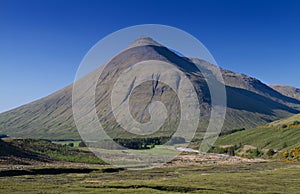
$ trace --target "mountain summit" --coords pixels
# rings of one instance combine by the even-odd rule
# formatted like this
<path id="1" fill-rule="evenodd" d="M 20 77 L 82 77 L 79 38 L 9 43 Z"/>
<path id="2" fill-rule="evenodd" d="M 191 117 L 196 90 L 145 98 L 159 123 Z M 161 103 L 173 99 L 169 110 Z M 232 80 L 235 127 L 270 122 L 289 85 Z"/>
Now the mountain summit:
<path id="1" fill-rule="evenodd" d="M 129 47 L 130 48 L 140 46 L 145 46 L 149 45 L 156 46 L 164 46 L 160 44 L 151 38 L 146 36 L 141 36 L 133 42 Z"/>
<path id="2" fill-rule="evenodd" d="M 201 132 L 206 130 L 210 116 L 211 106 L 210 93 L 205 79 L 203 75 L 208 74 L 213 75 L 217 67 L 201 59 L 193 59 L 179 56 L 167 48 L 148 37 L 142 36 L 135 41 L 126 49 L 111 59 L 102 72 L 98 69 L 78 81 L 83 84 L 91 80 L 95 80 L 95 76 L 99 77 L 97 84 L 95 95 L 95 104 L 98 117 L 106 131 L 111 137 L 123 137 L 127 135 L 118 123 L 112 112 L 111 103 L 111 93 L 115 83 L 124 71 L 131 71 L 132 64 L 143 61 L 159 60 L 170 64 L 181 71 L 190 81 L 193 85 L 198 96 L 199 108 L 201 111 L 197 135 L 201 136 Z M 227 99 L 227 111 L 223 130 L 230 130 L 238 128 L 252 128 L 300 112 L 300 101 L 294 98 L 288 97 L 274 90 L 260 81 L 254 78 L 227 70 L 221 69 L 222 74 L 226 85 Z M 73 117 L 72 106 L 72 92 L 73 86 L 72 84 L 48 96 L 17 108 L 0 114 L 0 133 L 9 135 L 15 137 L 25 137 L 55 139 L 80 139 Z M 165 74 L 154 75 L 155 80 L 143 83 L 136 87 L 124 86 L 117 86 L 126 89 L 130 99 L 130 111 L 133 117 L 137 122 L 144 123 L 150 120 L 149 106 L 152 102 L 159 101 L 165 105 L 167 112 L 167 119 L 160 129 L 155 135 L 159 135 L 163 136 L 173 134 L 172 130 L 177 127 L 180 119 L 180 114 L 179 109 L 180 101 L 176 95 L 176 91 L 161 82 L 161 78 L 173 80 L 176 89 L 182 84 L 180 75 L 176 74 L 169 75 Z M 126 82 L 131 83 L 135 83 L 136 76 L 126 78 Z M 78 103 L 86 103 L 86 98 L 78 99 Z M 200 72 L 196 65 L 200 66 L 206 71 Z M 83 88 L 82 93 L 87 92 L 90 88 Z M 141 76 L 148 76 L 146 72 L 141 72 Z"/>

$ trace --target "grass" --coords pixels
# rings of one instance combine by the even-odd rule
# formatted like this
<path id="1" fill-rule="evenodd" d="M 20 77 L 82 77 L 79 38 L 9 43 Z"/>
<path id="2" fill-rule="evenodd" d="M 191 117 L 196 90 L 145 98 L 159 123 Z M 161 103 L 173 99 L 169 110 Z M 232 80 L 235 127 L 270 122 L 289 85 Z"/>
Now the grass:
<path id="1" fill-rule="evenodd" d="M 300 162 L 285 162 L 272 160 L 267 162 L 247 163 L 220 165 L 213 164 L 182 166 L 175 166 L 161 167 L 143 170 L 128 170 L 110 166 L 90 165 L 78 166 L 24 167 L 21 169 L 0 168 L 0 190 L 4 193 L 86 193 L 161 193 L 292 193 L 299 193 L 300 175 Z M 215 144 L 219 146 L 226 145 L 252 145 L 261 149 L 274 149 L 282 151 L 299 145 L 300 132 L 300 128 L 290 128 L 278 129 L 267 126 L 260 128 L 238 131 L 232 134 L 220 136 Z M 78 146 L 76 141 L 60 142 L 51 143 L 46 141 L 27 139 L 20 139 L 7 142 L 16 149 L 12 150 L 2 149 L 3 154 L 15 154 L 21 148 L 25 150 L 44 155 L 58 160 L 76 162 L 103 164 L 103 162 L 86 150 L 88 148 L 74 148 L 66 145 L 72 143 Z M 169 146 L 156 146 L 157 149 L 155 154 L 163 156 L 174 151 Z M 121 154 L 124 150 L 108 150 L 95 149 L 103 154 Z M 141 153 L 147 152 L 152 150 L 136 150 Z M 0 142 L 3 148 L 5 142 Z"/>
<path id="2" fill-rule="evenodd" d="M 36 154 L 39 156 L 43 156 L 47 157 L 51 159 L 69 162 L 85 163 L 92 164 L 104 164 L 104 162 L 92 153 L 88 151 L 81 150 L 77 148 L 70 147 L 66 145 L 64 145 L 52 143 L 48 141 L 43 140 L 25 139 L 10 139 L 12 140 L 7 140 L 7 142 L 2 142 L 2 144 L 8 145 L 11 147 L 3 148 L 7 153 L 7 149 L 12 150 L 20 150 L 27 153 L 26 154 L 26 155 L 31 154 Z M 2 149 L 0 147 L 0 154 Z M 18 157 L 20 156 L 16 154 L 17 158 Z M 36 157 L 36 159 L 40 159 L 38 158 Z"/>
<path id="3" fill-rule="evenodd" d="M 274 128 L 280 128 L 284 125 L 288 126 L 289 125 L 294 123 L 295 122 L 299 122 L 300 120 L 300 114 L 295 114 L 297 115 L 294 115 L 290 117 L 275 121 L 268 124 L 267 126 Z"/>
<path id="4" fill-rule="evenodd" d="M 239 148 L 235 150 L 235 154 L 239 156 L 250 157 L 262 157 L 267 158 L 274 157 L 272 158 L 282 159 L 282 153 L 288 150 L 295 148 L 300 145 L 300 114 L 298 114 L 281 120 L 275 121 L 266 125 L 257 128 L 245 130 L 236 130 L 234 133 L 222 135 L 218 138 L 214 146 L 215 146 L 217 151 L 223 149 L 227 146 L 238 146 Z"/>
<path id="5" fill-rule="evenodd" d="M 0 177 L 0 188 L 2 192 L 9 193 L 105 193 L 178 193 L 182 192 L 197 193 L 297 193 L 299 188 L 300 178 L 299 179 L 300 169 L 300 163 L 295 163 L 270 162 L 266 163 L 250 163 L 234 165 L 226 165 L 218 166 L 214 165 L 200 166 L 166 167 L 156 168 L 145 170 L 137 170 L 105 171 L 103 167 L 88 172 L 60 173 L 55 175 L 51 174 L 43 174 L 14 176 Z"/>
<path id="6" fill-rule="evenodd" d="M 120 166 L 132 167 L 134 166 L 138 167 L 143 166 L 148 164 L 148 160 L 153 162 L 155 163 L 159 161 L 166 160 L 170 160 L 181 152 L 175 149 L 175 147 L 183 145 L 184 144 L 176 144 L 176 146 L 166 145 L 160 145 L 154 146 L 156 147 L 152 149 L 138 150 L 122 150 L 124 149 L 115 150 L 96 148 L 90 148 L 94 153 L 98 153 L 101 158 L 108 163 Z M 85 147 L 79 149 L 83 150 L 89 150 L 89 148 Z M 136 156 L 131 156 L 134 155 Z"/>
<path id="7" fill-rule="evenodd" d="M 262 148 L 271 149 L 282 150 L 300 145 L 299 138 L 300 140 L 300 128 L 286 129 L 280 130 L 272 128 L 254 128 L 256 129 L 251 129 L 234 133 L 232 134 L 219 137 L 216 142 L 216 145 L 232 145 L 236 144 L 251 145 Z"/>
<path id="8" fill-rule="evenodd" d="M 93 153 L 87 151 L 83 151 L 78 149 L 67 146 L 68 145 L 56 144 L 39 140 L 32 140 L 28 141 L 24 140 L 21 140 L 23 145 L 21 146 L 26 147 L 27 147 L 31 150 L 38 153 L 47 155 L 48 156 L 54 159 L 70 162 L 86 163 L 93 164 L 104 164 L 104 162 L 97 157 L 93 155 Z"/>

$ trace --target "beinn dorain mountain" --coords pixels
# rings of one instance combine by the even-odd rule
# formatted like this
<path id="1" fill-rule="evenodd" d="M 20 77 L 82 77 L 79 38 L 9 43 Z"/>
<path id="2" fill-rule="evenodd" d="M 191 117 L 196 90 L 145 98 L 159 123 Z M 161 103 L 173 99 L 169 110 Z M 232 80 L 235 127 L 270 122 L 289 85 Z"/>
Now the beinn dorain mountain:
<path id="1" fill-rule="evenodd" d="M 97 86 L 95 100 L 96 108 L 99 119 L 102 119 L 105 130 L 112 136 L 118 136 L 122 135 L 122 131 L 111 113 L 110 100 L 110 93 L 114 84 L 123 71 L 129 68 L 129 70 L 131 65 L 144 60 L 158 60 L 170 63 L 180 70 L 192 83 L 197 93 L 201 114 L 199 121 L 198 132 L 205 131 L 209 119 L 211 107 L 210 92 L 204 77 L 204 73 L 214 75 L 216 70 L 216 66 L 200 59 L 184 57 L 178 55 L 170 49 L 156 42 L 148 37 L 141 37 L 135 41 L 126 49 L 115 56 L 110 60 L 105 69 L 99 77 L 100 68 L 98 68 L 81 79 L 79 82 L 88 81 L 93 76 L 99 76 Z M 275 90 L 257 79 L 238 73 L 223 69 L 221 70 L 226 87 L 227 99 L 227 111 L 223 130 L 229 130 L 239 128 L 250 128 L 265 124 L 269 122 L 289 116 L 300 112 L 300 101 L 293 96 L 285 95 Z M 80 139 L 77 131 L 73 117 L 72 106 L 72 84 L 50 95 L 30 103 L 0 114 L 0 133 L 9 135 L 15 137 L 23 137 L 56 139 Z M 153 75 L 154 81 L 146 82 L 135 88 L 128 88 L 128 94 L 131 94 L 131 112 L 134 118 L 139 122 L 146 122 L 150 119 L 149 115 L 148 106 L 154 101 L 160 101 L 164 103 L 168 112 L 168 116 L 158 135 L 171 134 L 173 129 L 178 125 L 180 101 L 176 96 L 176 91 L 166 85 L 160 81 L 161 77 L 166 75 Z M 178 80 L 177 87 L 181 84 L 179 75 L 173 75 L 172 79 Z M 205 72 L 200 72 L 196 65 L 206 69 Z M 129 78 L 134 82 L 134 76 Z"/>

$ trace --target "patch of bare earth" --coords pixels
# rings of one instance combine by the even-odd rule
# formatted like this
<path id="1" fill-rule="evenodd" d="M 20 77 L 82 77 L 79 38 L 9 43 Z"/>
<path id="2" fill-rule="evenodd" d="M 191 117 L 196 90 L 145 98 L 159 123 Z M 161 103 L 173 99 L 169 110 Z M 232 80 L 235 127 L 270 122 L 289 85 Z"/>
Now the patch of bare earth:
<path id="1" fill-rule="evenodd" d="M 244 158 L 236 156 L 231 156 L 223 154 L 207 153 L 203 154 L 190 154 L 180 155 L 171 162 L 165 165 L 170 166 L 176 166 L 195 165 L 206 165 L 210 164 L 215 165 L 226 165 L 244 163 L 258 162 L 262 162 L 266 161 L 266 160 L 258 158 L 252 159 Z"/>

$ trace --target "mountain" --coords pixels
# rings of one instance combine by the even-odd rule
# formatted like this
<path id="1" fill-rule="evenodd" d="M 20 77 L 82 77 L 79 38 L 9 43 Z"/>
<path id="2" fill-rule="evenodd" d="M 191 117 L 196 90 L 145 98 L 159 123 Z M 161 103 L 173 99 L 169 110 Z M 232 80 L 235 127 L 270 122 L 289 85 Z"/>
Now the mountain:
<path id="1" fill-rule="evenodd" d="M 144 123 L 150 120 L 149 107 L 152 101 L 160 101 L 164 103 L 167 111 L 167 119 L 158 132 L 153 134 L 157 136 L 166 136 L 171 135 L 178 126 L 180 116 L 179 112 L 180 102 L 173 88 L 163 83 L 161 80 L 170 80 L 176 89 L 183 85 L 183 76 L 188 77 L 195 89 L 198 95 L 199 107 L 201 111 L 201 117 L 198 128 L 197 136 L 206 129 L 210 115 L 211 107 L 210 91 L 204 77 L 215 75 L 217 67 L 203 60 L 179 56 L 168 48 L 156 42 L 148 37 L 141 37 L 135 41 L 126 49 L 118 54 L 109 61 L 104 69 L 98 68 L 78 81 L 79 84 L 83 86 L 81 92 L 83 95 L 92 89 L 84 87 L 87 82 L 97 80 L 95 96 L 95 103 L 97 115 L 105 129 L 107 134 L 112 137 L 127 137 L 128 133 L 122 129 L 114 117 L 112 111 L 110 94 L 116 82 L 123 72 L 131 73 L 132 69 L 132 64 L 142 61 L 149 60 L 158 60 L 172 64 L 172 66 L 180 70 L 184 74 L 174 73 L 170 75 L 166 73 L 151 75 L 154 81 L 147 81 L 137 86 L 136 88 L 132 87 L 137 81 L 135 76 L 127 77 L 125 81 L 133 84 L 125 87 L 114 88 L 114 90 L 122 90 L 131 95 L 129 98 L 130 110 L 134 119 L 139 122 Z M 300 101 L 296 99 L 286 96 L 278 92 L 256 79 L 245 75 L 222 69 L 222 74 L 226 85 L 227 99 L 228 106 L 223 130 L 229 130 L 239 128 L 251 128 L 259 126 L 278 119 L 286 117 L 300 112 Z M 7 134 L 14 137 L 23 137 L 57 139 L 81 139 L 75 126 L 72 109 L 72 90 L 73 86 L 72 84 L 48 96 L 17 108 L 0 114 L 0 133 Z M 83 96 L 75 103 L 90 103 Z M 148 77 L 147 72 L 140 72 L 142 77 Z M 201 73 L 195 65 L 199 65 L 204 69 Z M 149 64 L 149 68 L 158 68 Z"/>
<path id="2" fill-rule="evenodd" d="M 270 87 L 279 92 L 289 97 L 294 98 L 300 100 L 300 89 L 295 87 L 282 85 L 270 85 Z"/>

